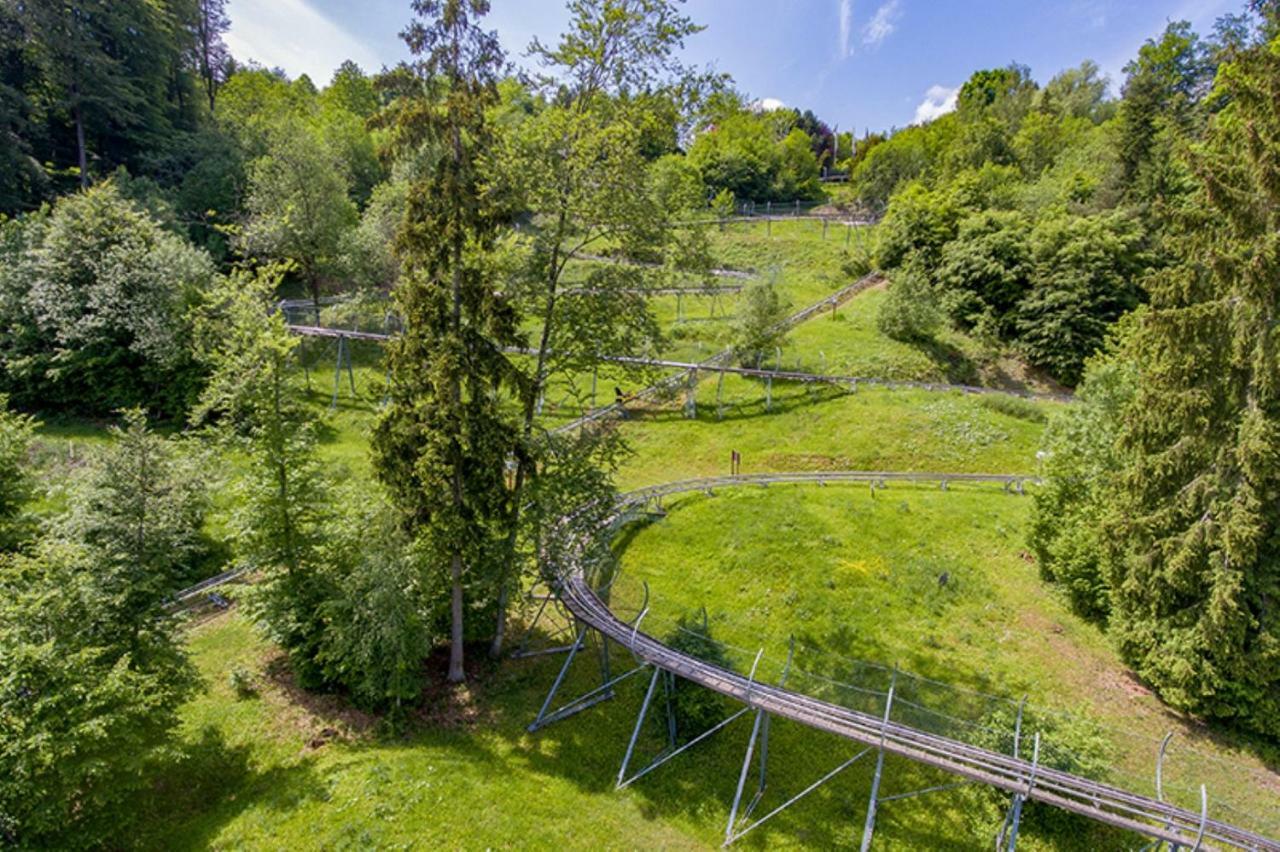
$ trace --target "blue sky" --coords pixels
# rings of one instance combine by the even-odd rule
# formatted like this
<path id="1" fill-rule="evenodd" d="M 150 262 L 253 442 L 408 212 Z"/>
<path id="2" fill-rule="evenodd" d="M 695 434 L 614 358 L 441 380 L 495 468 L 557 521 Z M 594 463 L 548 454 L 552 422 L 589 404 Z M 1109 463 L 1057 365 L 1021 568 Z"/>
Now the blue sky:
<path id="1" fill-rule="evenodd" d="M 1022 62 L 1042 82 L 1058 71 L 1092 58 L 1118 85 L 1124 65 L 1145 39 L 1158 34 L 1168 21 L 1188 19 L 1203 35 L 1221 14 L 1240 11 L 1244 0 L 687 0 L 686 12 L 708 28 L 687 43 L 684 61 L 730 73 L 739 88 L 754 97 L 814 110 L 821 118 L 844 129 L 886 129 L 933 116 L 948 108 L 950 95 L 976 69 Z M 293 76 L 306 73 L 322 85 L 341 61 L 350 58 L 372 71 L 408 56 L 397 35 L 410 16 L 408 0 L 228 0 L 232 26 L 227 40 L 235 57 L 281 67 Z M 497 30 L 512 60 L 520 62 L 533 35 L 552 43 L 567 19 L 563 0 L 493 0 L 488 25 Z"/>

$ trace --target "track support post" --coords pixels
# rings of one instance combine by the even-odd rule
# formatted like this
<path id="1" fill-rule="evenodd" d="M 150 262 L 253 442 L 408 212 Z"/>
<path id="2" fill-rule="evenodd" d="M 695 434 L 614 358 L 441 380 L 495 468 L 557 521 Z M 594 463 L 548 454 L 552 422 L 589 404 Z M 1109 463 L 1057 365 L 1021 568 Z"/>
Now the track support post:
<path id="1" fill-rule="evenodd" d="M 890 686 L 887 695 L 879 748 L 869 799 L 868 808 L 860 848 L 861 852 L 868 852 L 874 831 L 878 802 L 879 788 L 883 770 L 884 756 L 884 744 L 888 723 L 890 719 L 896 686 L 897 669 L 895 664 L 891 677 Z"/>

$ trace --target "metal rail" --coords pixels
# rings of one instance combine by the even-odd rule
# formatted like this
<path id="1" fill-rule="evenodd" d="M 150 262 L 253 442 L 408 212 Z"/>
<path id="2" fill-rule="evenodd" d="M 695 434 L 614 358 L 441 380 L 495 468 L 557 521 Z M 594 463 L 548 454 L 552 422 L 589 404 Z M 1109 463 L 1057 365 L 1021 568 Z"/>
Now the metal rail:
<path id="1" fill-rule="evenodd" d="M 885 379 L 876 377 L 824 375 L 793 371 L 738 367 L 728 364 L 734 353 L 726 349 L 700 362 L 686 362 L 630 356 L 599 356 L 605 362 L 673 369 L 678 371 L 630 395 L 626 402 L 644 401 L 678 388 L 698 372 L 719 373 L 799 383 L 822 384 L 856 388 L 860 385 L 941 392 L 954 391 L 975 395 L 1015 396 L 1023 399 L 1068 402 L 1074 398 L 1068 394 L 1054 394 L 943 383 Z M 790 328 L 825 310 L 834 309 L 880 281 L 880 277 L 873 273 L 804 308 L 780 323 L 781 327 Z M 303 336 L 385 341 L 391 338 L 390 334 L 353 331 L 317 326 L 290 324 L 286 327 L 293 333 Z M 575 430 L 593 422 L 619 416 L 624 412 L 625 404 L 614 403 L 593 410 L 552 430 L 557 433 Z M 528 350 L 513 349 L 508 351 L 528 354 Z"/>
<path id="2" fill-rule="evenodd" d="M 686 679 L 764 713 L 778 716 L 957 775 L 1154 839 L 1192 848 L 1208 843 L 1244 849 L 1280 851 L 1279 841 L 1168 803 L 1027 760 L 972 745 L 878 717 L 755 680 L 671 648 L 616 616 L 590 585 L 582 561 L 570 555 L 566 563 L 550 567 L 554 590 L 574 617 L 607 638 L 628 648 L 638 660 Z M 1031 480 L 1030 476 L 974 474 L 898 474 L 846 471 L 787 473 L 688 480 L 635 491 L 618 498 L 619 511 L 664 494 L 770 482 L 820 482 L 898 478 L 1006 482 Z M 594 533 L 589 530 L 579 534 L 579 544 Z"/>
<path id="3" fill-rule="evenodd" d="M 561 296 L 588 296 L 617 293 L 615 294 L 658 296 L 715 296 L 741 293 L 743 285 L 723 285 L 725 286 L 655 287 L 613 288 L 608 289 L 596 288 L 570 288 L 562 291 Z"/>

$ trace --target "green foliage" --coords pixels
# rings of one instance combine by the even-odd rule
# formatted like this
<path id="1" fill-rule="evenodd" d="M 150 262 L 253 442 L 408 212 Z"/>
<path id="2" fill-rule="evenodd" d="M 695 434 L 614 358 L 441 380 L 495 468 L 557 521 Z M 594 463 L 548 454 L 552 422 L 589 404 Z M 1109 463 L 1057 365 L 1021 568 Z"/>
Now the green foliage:
<path id="1" fill-rule="evenodd" d="M 1111 551 L 1103 525 L 1116 498 L 1116 473 L 1124 458 L 1117 444 L 1124 418 L 1136 395 L 1137 375 L 1131 358 L 1118 343 L 1112 350 L 1091 360 L 1076 395 L 1077 403 L 1056 412 L 1046 428 L 1041 451 L 1043 485 L 1033 493 L 1033 514 L 1027 538 L 1043 576 L 1062 585 L 1076 611 L 1086 618 L 1104 620 L 1111 609 Z"/>
<path id="2" fill-rule="evenodd" d="M 435 641 L 429 603 L 444 598 L 437 590 L 423 587 L 424 579 L 434 576 L 420 565 L 420 557 L 389 505 L 352 494 L 344 505 L 366 507 L 336 516 L 328 531 L 334 545 L 329 549 L 326 585 L 331 591 L 318 610 L 325 626 L 317 657 L 326 681 L 346 688 L 357 705 L 369 709 L 389 709 L 398 714 L 422 694 L 423 662 Z"/>
<path id="3" fill-rule="evenodd" d="M 1045 423 L 1049 419 L 1043 407 L 1027 399 L 1011 395 L 997 394 L 990 394 L 980 398 L 980 404 L 985 408 L 1002 413 L 1008 416 L 1034 423 Z"/>
<path id="4" fill-rule="evenodd" d="M 105 414 L 122 407 L 141 406 L 171 416 L 186 410 L 202 379 L 190 356 L 188 309 L 211 284 L 215 273 L 208 255 L 168 232 L 110 183 L 61 199 L 51 212 L 4 224 L 0 245 L 0 334 L 0 385 L 18 404 L 63 409 L 85 414 Z"/>
<path id="5" fill-rule="evenodd" d="M 1159 40 L 1149 39 L 1139 50 L 1138 57 L 1125 66 L 1126 79 L 1121 107 L 1118 144 L 1129 194 L 1139 200 L 1151 201 L 1178 189 L 1176 148 L 1180 139 L 1196 134 L 1203 121 L 1197 113 L 1213 79 L 1214 69 L 1204 45 L 1185 20 L 1169 23 Z"/>
<path id="6" fill-rule="evenodd" d="M 151 559 L 166 536 L 153 519 L 174 513 L 167 494 L 152 490 L 148 495 L 158 501 L 131 515 L 136 527 L 129 543 L 109 534 L 122 515 L 112 507 L 96 507 L 99 523 L 77 523 L 73 530 L 86 532 L 85 540 L 45 539 L 31 555 L 0 557 L 0 717 L 8 722 L 0 728 L 0 840 L 21 848 L 85 848 L 124 842 L 130 822 L 132 797 L 144 791 L 148 768 L 163 753 L 177 724 L 177 708 L 194 692 L 194 676 L 175 639 L 173 617 L 163 606 L 171 588 L 153 581 L 152 571 L 161 569 L 154 558 L 144 571 L 127 563 L 132 552 Z M 124 477 L 154 470 L 128 451 L 121 451 L 111 468 Z M 128 440 L 135 446 L 153 439 L 137 430 Z M 130 508 L 142 508 L 142 499 L 130 499 Z"/>
<path id="7" fill-rule="evenodd" d="M 349 179 L 343 167 L 343 160 L 323 138 L 299 123 L 284 122 L 270 132 L 267 153 L 252 162 L 249 170 L 248 215 L 239 238 L 241 250 L 262 258 L 292 262 L 313 298 L 318 300 L 325 282 L 339 271 L 342 242 L 357 223 L 356 207 L 348 197 Z"/>
<path id="8" fill-rule="evenodd" d="M 1179 211 L 1167 243 L 1177 262 L 1147 280 L 1152 306 L 1139 321 L 1132 346 L 1138 370 L 1138 392 L 1120 438 L 1125 454 L 1116 509 L 1107 533 L 1117 549 L 1110 627 L 1125 658 L 1174 707 L 1226 719 L 1271 736 L 1280 735 L 1280 612 L 1273 606 L 1280 583 L 1276 503 L 1280 425 L 1273 312 L 1280 227 L 1276 191 L 1280 178 L 1274 154 L 1280 141 L 1280 41 L 1273 37 L 1243 51 L 1219 70 L 1218 89 L 1228 105 L 1212 119 L 1206 140 L 1190 161 L 1202 185 Z M 1268 7 L 1266 21 L 1274 34 L 1278 12 Z"/>
<path id="9" fill-rule="evenodd" d="M 119 615 L 120 624 L 100 626 L 108 643 L 129 642 L 133 655 L 138 656 L 136 626 L 159 616 L 153 609 L 171 592 L 198 579 L 209 547 L 201 532 L 209 500 L 205 474 L 198 459 L 183 450 L 178 443 L 150 432 L 142 411 L 135 409 L 124 412 L 124 427 L 112 427 L 110 443 L 99 449 L 72 481 L 67 510 L 53 525 L 53 535 L 82 547 L 93 566 L 98 594 L 108 597 L 111 609 Z"/>
<path id="10" fill-rule="evenodd" d="M 892 339 L 904 342 L 928 342 L 940 328 L 943 318 L 934 289 L 924 274 L 914 268 L 907 268 L 893 275 L 886 298 L 880 306 L 876 319 L 877 326 L 881 332 Z"/>
<path id="11" fill-rule="evenodd" d="M 916 182 L 908 185 L 894 196 L 893 203 L 876 232 L 876 264 L 882 269 L 890 269 L 904 264 L 909 256 L 917 255 L 926 268 L 931 269 L 939 265 L 942 247 L 955 238 L 961 212 L 949 196 L 928 190 L 923 184 Z"/>
<path id="12" fill-rule="evenodd" d="M 809 136 L 793 126 L 794 113 L 785 113 L 785 120 L 780 124 L 775 113 L 759 113 L 740 107 L 699 134 L 688 150 L 689 161 L 699 170 L 708 189 L 713 194 L 726 189 L 739 199 L 763 202 L 821 198 L 820 170 L 811 148 Z"/>
<path id="13" fill-rule="evenodd" d="M 327 481 L 315 453 L 314 425 L 288 392 L 287 362 L 298 340 L 287 332 L 282 316 L 269 308 L 277 277 L 241 275 L 228 279 L 202 306 L 197 324 L 200 358 L 210 371 L 209 381 L 193 421 L 216 419 L 225 426 L 227 438 L 240 444 L 254 461 L 246 475 L 234 484 L 235 508 L 231 521 L 236 558 L 260 573 L 260 579 L 246 596 L 246 606 L 287 653 L 301 685 L 315 687 L 325 681 L 317 661 L 325 629 L 319 606 L 332 594 L 325 581 L 326 526 L 332 512 Z"/>
<path id="14" fill-rule="evenodd" d="M 674 718 L 676 745 L 683 744 L 700 735 L 723 720 L 728 712 L 728 702 L 724 696 L 677 676 L 668 681 L 671 714 Z M 723 648 L 712 636 L 705 614 L 686 613 L 678 619 L 674 628 L 664 639 L 664 645 L 732 672 L 733 666 Z M 665 728 L 667 715 L 655 712 L 653 718 Z"/>
<path id="15" fill-rule="evenodd" d="M 492 132 L 485 113 L 499 102 L 496 83 L 504 58 L 495 37 L 478 26 L 487 5 L 451 0 L 415 3 L 417 15 L 404 34 L 418 61 L 394 82 L 401 87 L 385 119 L 393 146 L 402 153 L 416 153 L 427 139 L 443 142 L 436 161 L 411 181 L 406 214 L 398 242 L 404 272 L 394 295 L 405 331 L 389 344 L 390 398 L 372 437 L 374 466 L 421 551 L 430 589 L 450 589 L 450 681 L 464 680 L 465 612 L 495 593 L 506 573 L 506 525 L 511 513 L 503 471 L 518 434 L 494 392 L 511 377 L 501 348 L 519 343 L 515 312 L 505 292 L 495 289 L 491 279 L 500 211 L 495 198 L 485 191 L 487 177 L 477 158 L 491 148 Z"/>
<path id="16" fill-rule="evenodd" d="M 1106 783 L 1114 758 L 1113 748 L 1100 725 L 1087 713 L 1061 714 L 1024 707 L 1022 714 L 1018 750 L 1021 759 L 1028 760 L 1036 749 L 1035 740 L 1039 736 L 1038 765 Z M 1021 830 L 1034 837 L 1063 837 L 1088 835 L 1095 825 L 1086 817 L 1034 801 L 1023 803 Z M 977 745 L 1008 754 L 1013 752 L 1018 710 L 1013 706 L 1002 704 L 986 714 L 976 732 L 964 738 Z M 1010 805 L 1008 793 L 984 786 L 976 795 L 983 803 L 988 822 L 1004 818 Z"/>
<path id="17" fill-rule="evenodd" d="M 1078 380 L 1086 358 L 1101 347 L 1109 325 L 1139 304 L 1140 294 L 1136 278 L 1152 263 L 1146 250 L 1146 236 L 1136 219 L 1119 212 L 1087 217 L 1054 216 L 1042 219 L 1031 234 L 1031 255 L 1035 267 L 1033 288 L 1017 307 L 1016 332 L 1018 343 L 1032 364 L 1045 367 L 1068 384 Z"/>
<path id="18" fill-rule="evenodd" d="M 740 363 L 753 366 L 757 365 L 785 341 L 787 333 L 786 321 L 788 306 L 778 291 L 775 277 L 761 277 L 750 282 L 743 290 L 740 296 L 733 326 L 733 352 Z"/>
<path id="19" fill-rule="evenodd" d="M 944 246 L 936 276 L 940 288 L 944 292 L 948 313 L 962 327 L 971 328 L 982 324 L 1011 337 L 1014 310 L 1030 288 L 1032 271 L 1030 241 L 1031 225 L 1026 216 L 1018 211 L 987 210 L 967 216 L 960 222 L 955 239 Z"/>
<path id="20" fill-rule="evenodd" d="M 14 549 L 26 538 L 29 532 L 24 514 L 27 502 L 30 498 L 33 484 L 28 467 L 28 455 L 36 423 L 35 418 L 8 410 L 8 398 L 0 393 L 0 553 Z"/>

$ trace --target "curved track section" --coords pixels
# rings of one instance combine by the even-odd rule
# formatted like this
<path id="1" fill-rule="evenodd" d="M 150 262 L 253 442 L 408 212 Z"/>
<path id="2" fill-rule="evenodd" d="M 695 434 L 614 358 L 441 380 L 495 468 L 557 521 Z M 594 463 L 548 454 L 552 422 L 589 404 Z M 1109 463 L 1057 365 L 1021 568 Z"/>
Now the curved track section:
<path id="1" fill-rule="evenodd" d="M 553 588 L 575 618 L 631 651 L 638 659 L 758 710 L 891 753 L 917 762 L 1148 837 L 1191 848 L 1220 847 L 1280 851 L 1278 841 L 1177 806 L 1022 759 L 933 734 L 752 679 L 671 648 L 616 616 L 593 589 L 582 560 L 570 558 L 566 563 L 552 567 Z M 802 472 L 692 480 L 667 484 L 622 495 L 618 504 L 619 514 L 662 495 L 724 487 L 779 482 L 882 482 L 886 480 L 990 482 L 1010 487 L 1032 479 L 1028 477 L 975 474 L 897 474 L 870 472 Z"/>

